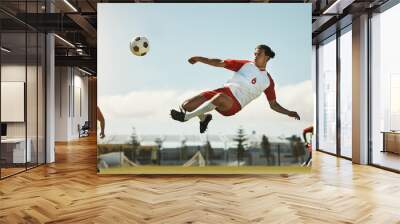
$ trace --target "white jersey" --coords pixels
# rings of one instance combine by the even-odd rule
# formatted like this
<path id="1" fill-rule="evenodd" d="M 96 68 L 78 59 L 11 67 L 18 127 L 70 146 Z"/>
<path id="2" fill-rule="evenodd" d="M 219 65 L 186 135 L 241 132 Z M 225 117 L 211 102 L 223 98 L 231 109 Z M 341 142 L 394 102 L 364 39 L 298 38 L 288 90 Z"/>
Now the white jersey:
<path id="1" fill-rule="evenodd" d="M 260 96 L 260 94 L 264 92 L 267 96 L 268 100 L 270 100 L 269 95 L 272 95 L 271 91 L 273 91 L 273 98 L 275 98 L 274 85 L 272 79 L 266 71 L 261 71 L 253 62 L 244 60 L 224 60 L 225 68 L 230 70 L 235 71 L 234 76 L 223 86 L 229 87 L 232 93 L 241 105 L 241 108 L 243 108 L 249 103 L 253 100 Z"/>

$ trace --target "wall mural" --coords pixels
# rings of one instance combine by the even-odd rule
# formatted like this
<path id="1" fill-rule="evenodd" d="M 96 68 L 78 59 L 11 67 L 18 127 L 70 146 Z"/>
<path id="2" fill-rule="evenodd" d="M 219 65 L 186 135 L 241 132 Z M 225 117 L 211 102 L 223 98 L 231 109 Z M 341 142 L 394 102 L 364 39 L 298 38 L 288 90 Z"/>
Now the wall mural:
<path id="1" fill-rule="evenodd" d="M 311 76 L 311 4 L 115 4 L 98 4 L 98 173 L 106 174 L 212 173 L 216 174 L 301 172 L 309 170 L 311 155 L 311 140 L 314 118 L 314 96 Z"/>

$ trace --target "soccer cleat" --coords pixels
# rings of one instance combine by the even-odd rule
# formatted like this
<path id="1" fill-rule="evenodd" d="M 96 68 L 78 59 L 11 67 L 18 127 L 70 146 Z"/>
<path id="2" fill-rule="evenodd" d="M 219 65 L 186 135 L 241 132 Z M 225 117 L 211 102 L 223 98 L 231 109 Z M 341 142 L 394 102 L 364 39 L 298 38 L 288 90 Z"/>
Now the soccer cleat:
<path id="1" fill-rule="evenodd" d="M 174 109 L 173 108 L 170 112 L 170 114 L 172 118 L 173 119 L 181 122 L 185 122 L 186 121 L 185 118 L 185 113 L 181 110 L 182 111 L 178 111 Z"/>
<path id="2" fill-rule="evenodd" d="M 200 121 L 200 133 L 204 133 L 207 129 L 209 123 L 212 119 L 212 115 L 211 114 L 207 114 L 204 120 L 205 121 Z"/>

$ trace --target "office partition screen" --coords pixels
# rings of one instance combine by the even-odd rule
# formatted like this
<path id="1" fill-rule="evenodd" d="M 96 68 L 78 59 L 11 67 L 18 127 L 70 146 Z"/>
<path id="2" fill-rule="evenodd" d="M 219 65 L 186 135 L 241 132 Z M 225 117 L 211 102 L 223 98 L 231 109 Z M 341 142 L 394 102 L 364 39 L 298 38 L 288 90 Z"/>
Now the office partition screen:
<path id="1" fill-rule="evenodd" d="M 0 147 L 0 178 L 2 179 L 45 163 L 45 60 L 46 56 L 45 47 L 46 43 L 45 34 L 39 30 L 18 21 L 10 14 L 0 11 L 0 45 L 1 49 L 0 62 L 0 90 L 1 94 L 0 101 L 0 120 L 3 128 Z M 19 16 L 24 17 L 25 13 L 45 13 L 44 1 L 21 1 L 17 3 L 10 1 L 0 1 L 0 7 L 8 7 L 18 5 Z"/>
<path id="2" fill-rule="evenodd" d="M 313 125 L 313 94 L 311 76 L 311 4 L 98 4 L 98 120 L 98 170 L 100 174 L 115 173 L 173 173 L 259 173 L 307 171 L 309 167 L 303 166 L 310 155 L 303 139 L 303 130 Z"/>

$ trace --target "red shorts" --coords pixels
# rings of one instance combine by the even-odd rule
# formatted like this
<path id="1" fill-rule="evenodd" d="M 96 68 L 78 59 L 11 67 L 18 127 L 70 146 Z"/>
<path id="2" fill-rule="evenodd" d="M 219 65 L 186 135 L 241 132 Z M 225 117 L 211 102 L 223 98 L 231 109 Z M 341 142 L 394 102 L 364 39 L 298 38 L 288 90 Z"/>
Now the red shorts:
<path id="1" fill-rule="evenodd" d="M 228 87 L 224 87 L 222 88 L 221 88 L 209 91 L 204 91 L 206 92 L 201 93 L 201 95 L 208 99 L 208 100 L 215 96 L 215 95 L 219 93 L 223 93 L 227 95 L 232 98 L 233 102 L 233 104 L 231 108 L 229 110 L 225 111 L 221 111 L 217 109 L 216 110 L 221 114 L 225 116 L 231 116 L 235 114 L 241 110 L 241 106 L 237 99 L 234 96 L 231 91 Z"/>

